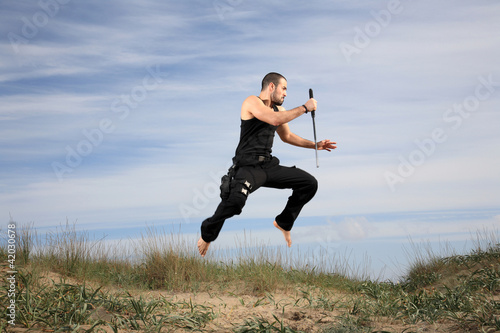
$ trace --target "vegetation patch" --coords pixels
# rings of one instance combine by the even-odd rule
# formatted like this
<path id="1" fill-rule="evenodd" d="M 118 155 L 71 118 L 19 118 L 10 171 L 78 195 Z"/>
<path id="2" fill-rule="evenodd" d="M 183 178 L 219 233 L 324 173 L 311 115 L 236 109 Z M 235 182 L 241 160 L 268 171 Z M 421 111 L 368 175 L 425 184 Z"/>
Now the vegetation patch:
<path id="1" fill-rule="evenodd" d="M 87 234 L 76 231 L 75 226 L 66 225 L 60 230 L 41 239 L 31 225 L 18 229 L 15 284 L 4 284 L 0 292 L 0 317 L 7 318 L 12 300 L 16 306 L 15 326 L 4 320 L 0 321 L 1 331 L 86 332 L 325 332 L 494 332 L 500 330 L 500 247 L 496 237 L 486 236 L 471 253 L 445 256 L 417 256 L 407 274 L 399 282 L 379 281 L 349 277 L 341 272 L 321 272 L 314 269 L 292 269 L 281 260 L 282 254 L 259 249 L 254 256 L 242 256 L 239 261 L 207 260 L 200 257 L 175 235 L 150 231 L 131 253 L 139 253 L 140 257 L 109 249 L 103 240 L 91 240 Z M 10 271 L 7 242 L 3 242 L 0 252 L 1 268 L 4 277 Z"/>

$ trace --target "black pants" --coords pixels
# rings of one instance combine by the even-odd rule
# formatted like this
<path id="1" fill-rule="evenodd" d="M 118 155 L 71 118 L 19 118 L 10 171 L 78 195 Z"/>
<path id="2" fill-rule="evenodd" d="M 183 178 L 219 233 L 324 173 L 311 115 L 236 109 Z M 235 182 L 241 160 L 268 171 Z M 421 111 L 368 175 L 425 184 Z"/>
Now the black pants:
<path id="1" fill-rule="evenodd" d="M 281 166 L 278 159 L 274 158 L 272 160 L 249 166 L 244 166 L 238 167 L 233 181 L 231 185 L 231 190 L 228 198 L 221 201 L 216 210 L 213 216 L 203 221 L 201 228 L 201 236 L 205 242 L 212 242 L 217 238 L 225 220 L 235 215 L 239 215 L 246 202 L 248 195 L 262 186 L 265 187 L 281 189 L 292 189 L 293 191 L 284 209 L 275 219 L 279 226 L 285 230 L 291 230 L 295 221 L 304 205 L 312 199 L 317 190 L 317 180 L 310 174 L 298 168 Z"/>

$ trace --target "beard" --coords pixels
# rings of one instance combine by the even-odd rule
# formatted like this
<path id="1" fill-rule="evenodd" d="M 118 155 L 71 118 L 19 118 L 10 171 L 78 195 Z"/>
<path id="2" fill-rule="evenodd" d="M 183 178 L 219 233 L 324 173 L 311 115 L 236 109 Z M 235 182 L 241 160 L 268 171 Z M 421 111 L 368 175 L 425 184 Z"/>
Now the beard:
<path id="1" fill-rule="evenodd" d="M 284 97 L 279 97 L 276 91 L 272 93 L 271 98 L 271 102 L 276 105 L 279 106 L 281 106 L 282 105 L 284 101 Z"/>

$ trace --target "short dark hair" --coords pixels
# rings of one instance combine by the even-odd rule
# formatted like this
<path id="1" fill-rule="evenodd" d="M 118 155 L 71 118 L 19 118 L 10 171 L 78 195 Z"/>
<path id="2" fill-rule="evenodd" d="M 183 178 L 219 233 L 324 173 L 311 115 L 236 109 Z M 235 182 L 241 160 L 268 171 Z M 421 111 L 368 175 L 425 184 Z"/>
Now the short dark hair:
<path id="1" fill-rule="evenodd" d="M 278 85 L 281 79 L 284 79 L 286 82 L 286 78 L 282 75 L 278 73 L 274 72 L 270 72 L 263 78 L 262 83 L 261 91 L 265 90 L 270 83 L 272 83 L 276 86 Z"/>

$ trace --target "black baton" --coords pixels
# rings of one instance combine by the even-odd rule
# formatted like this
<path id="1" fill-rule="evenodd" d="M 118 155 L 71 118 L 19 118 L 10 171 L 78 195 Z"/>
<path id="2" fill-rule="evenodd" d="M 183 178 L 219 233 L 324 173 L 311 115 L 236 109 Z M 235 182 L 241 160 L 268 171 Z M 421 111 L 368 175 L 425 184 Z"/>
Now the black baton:
<path id="1" fill-rule="evenodd" d="M 316 165 L 318 169 L 319 167 L 318 157 L 317 150 L 317 140 L 316 136 L 315 119 L 315 111 L 312 111 L 311 114 L 313 125 L 313 131 L 314 137 L 315 149 Z M 313 90 L 311 89 L 309 89 L 309 98 L 313 98 Z"/>

